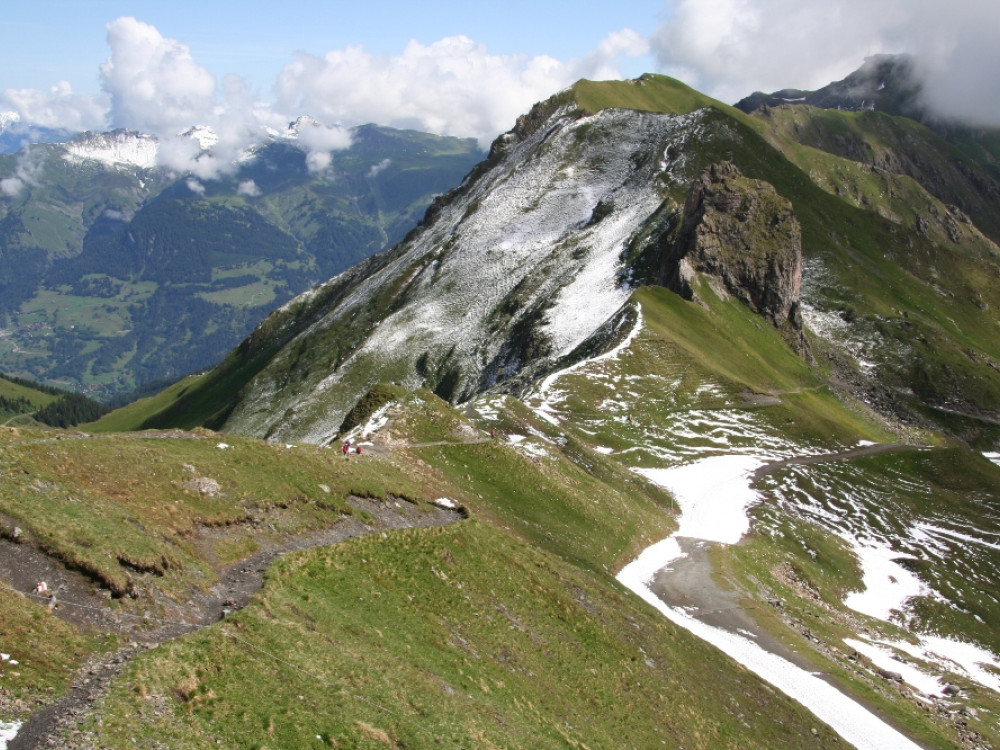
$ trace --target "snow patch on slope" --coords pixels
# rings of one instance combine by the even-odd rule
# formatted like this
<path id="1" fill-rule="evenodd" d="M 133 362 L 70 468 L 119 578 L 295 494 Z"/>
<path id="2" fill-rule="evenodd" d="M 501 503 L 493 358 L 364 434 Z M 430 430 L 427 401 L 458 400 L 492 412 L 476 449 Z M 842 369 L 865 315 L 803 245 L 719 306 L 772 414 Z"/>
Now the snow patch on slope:
<path id="1" fill-rule="evenodd" d="M 844 601 L 845 605 L 856 611 L 874 618 L 888 622 L 896 614 L 903 612 L 910 598 L 930 595 L 930 588 L 915 575 L 900 564 L 899 559 L 917 559 L 893 550 L 889 546 L 881 544 L 863 543 L 851 536 L 846 536 L 859 560 L 863 571 L 862 590 L 848 594 Z"/>
<path id="2" fill-rule="evenodd" d="M 750 528 L 749 507 L 758 500 L 758 496 L 750 487 L 750 475 L 765 462 L 760 457 L 733 454 L 708 457 L 693 463 L 671 468 L 637 468 L 633 470 L 672 493 L 677 501 L 681 512 L 679 527 L 674 536 L 687 537 L 735 545 Z"/>
<path id="3" fill-rule="evenodd" d="M 525 371 L 538 372 L 588 339 L 620 309 L 632 290 L 620 281 L 623 251 L 630 238 L 659 207 L 680 160 L 636 159 L 637 154 L 663 154 L 703 127 L 704 112 L 680 116 L 607 110 L 582 118 L 566 109 L 522 142 L 511 145 L 508 153 L 449 204 L 440 206 L 434 220 L 378 272 L 360 282 L 308 335 L 350 318 L 388 288 L 396 288 L 401 305 L 369 332 L 362 345 L 334 370 L 307 387 L 308 393 L 279 393 L 274 381 L 262 376 L 231 421 L 247 432 L 274 432 L 273 415 L 291 414 L 286 426 L 278 426 L 278 434 L 320 443 L 330 440 L 350 404 L 343 383 L 356 381 L 358 371 L 393 373 L 392 380 L 410 389 L 426 384 L 415 360 L 424 354 L 430 371 L 454 373 L 451 397 L 459 401 Z M 594 215 L 598 205 L 614 207 L 606 216 Z M 288 403 L 274 404 L 274 396 Z"/>
<path id="4" fill-rule="evenodd" d="M 20 721 L 8 722 L 0 721 L 0 750 L 6 750 L 8 742 L 12 741 L 16 736 L 22 725 Z"/>
<path id="5" fill-rule="evenodd" d="M 157 160 L 158 144 L 154 137 L 139 133 L 124 131 L 115 131 L 110 133 L 96 134 L 87 134 L 65 144 L 65 159 L 72 163 L 79 163 L 83 161 L 96 161 L 110 167 L 137 167 L 150 170 L 156 166 Z"/>
<path id="6" fill-rule="evenodd" d="M 665 605 L 649 587 L 653 576 L 682 554 L 675 538 L 686 536 L 731 544 L 737 542 L 749 525 L 745 510 L 756 496 L 750 488 L 748 477 L 759 462 L 751 457 L 731 455 L 705 459 L 693 464 L 668 470 L 643 470 L 639 471 L 674 493 L 682 511 L 679 529 L 674 535 L 650 547 L 618 574 L 617 579 L 673 622 L 714 646 L 803 705 L 855 747 L 874 750 L 888 747 L 914 749 L 919 747 L 863 707 L 822 679 L 763 649 L 748 637 L 707 625 L 678 608 Z"/>

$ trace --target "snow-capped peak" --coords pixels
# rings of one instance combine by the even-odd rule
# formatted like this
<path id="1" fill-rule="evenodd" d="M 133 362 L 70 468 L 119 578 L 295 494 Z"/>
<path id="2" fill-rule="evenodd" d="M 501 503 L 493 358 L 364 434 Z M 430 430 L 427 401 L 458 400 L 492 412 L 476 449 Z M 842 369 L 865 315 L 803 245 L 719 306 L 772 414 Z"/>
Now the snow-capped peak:
<path id="1" fill-rule="evenodd" d="M 209 126 L 201 125 L 197 125 L 180 134 L 198 142 L 201 150 L 207 151 L 214 147 L 219 141 L 219 137 L 215 130 Z"/>
<path id="2" fill-rule="evenodd" d="M 150 169 L 156 166 L 158 142 L 153 136 L 126 130 L 118 130 L 107 133 L 86 133 L 65 144 L 66 153 L 65 157 L 68 161 L 77 162 L 88 160 L 100 162 L 109 166 L 123 166 Z"/>
<path id="3" fill-rule="evenodd" d="M 302 115 L 288 125 L 287 129 L 281 134 L 282 138 L 297 139 L 305 127 L 310 127 L 316 128 L 323 126 L 320 122 L 312 116 L 306 115 Z"/>

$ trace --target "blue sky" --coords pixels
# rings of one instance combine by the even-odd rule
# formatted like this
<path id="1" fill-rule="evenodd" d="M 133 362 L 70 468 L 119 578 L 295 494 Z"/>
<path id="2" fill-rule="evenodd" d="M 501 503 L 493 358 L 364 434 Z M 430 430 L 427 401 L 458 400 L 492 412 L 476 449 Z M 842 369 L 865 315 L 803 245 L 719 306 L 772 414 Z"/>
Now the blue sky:
<path id="1" fill-rule="evenodd" d="M 168 138 L 193 125 L 208 125 L 219 134 L 221 160 L 303 113 L 316 118 L 323 126 L 313 134 L 318 149 L 344 145 L 343 128 L 367 122 L 477 138 L 485 146 L 532 105 L 578 80 L 633 77 L 644 71 L 668 74 L 728 103 L 755 91 L 789 87 L 814 88 L 847 75 L 872 53 L 908 51 L 920 57 L 929 102 L 944 112 L 1000 124 L 1000 4 L 993 0 L 735 0 L 632 0 L 602 3 L 598 13 L 577 0 L 509 0 L 500 3 L 285 0 L 195 1 L 37 0 L 7 3 L 0 18 L 0 126 L 11 128 L 60 127 L 75 131 L 126 127 Z"/>
<path id="2" fill-rule="evenodd" d="M 579 2 L 512 0 L 502 3 L 434 2 L 419 3 L 378 0 L 367 2 L 331 2 L 297 0 L 287 3 L 253 0 L 238 3 L 183 0 L 167 2 L 126 2 L 119 0 L 78 0 L 62 2 L 14 2 L 0 14 L 0 39 L 5 60 L 0 88 L 46 88 L 63 78 L 79 92 L 99 90 L 98 66 L 108 58 L 105 24 L 119 17 L 132 16 L 157 28 L 159 32 L 188 46 L 194 59 L 218 76 L 234 73 L 245 77 L 265 97 L 279 72 L 300 51 L 321 55 L 329 50 L 359 44 L 372 54 L 399 54 L 411 39 L 427 45 L 446 37 L 463 35 L 485 45 L 492 55 L 547 55 L 564 61 L 589 54 L 609 32 L 629 27 L 649 36 L 669 11 L 662 0 L 638 0 L 602 6 L 599 13 Z M 648 56 L 629 65 L 628 75 L 637 75 L 653 64 Z"/>

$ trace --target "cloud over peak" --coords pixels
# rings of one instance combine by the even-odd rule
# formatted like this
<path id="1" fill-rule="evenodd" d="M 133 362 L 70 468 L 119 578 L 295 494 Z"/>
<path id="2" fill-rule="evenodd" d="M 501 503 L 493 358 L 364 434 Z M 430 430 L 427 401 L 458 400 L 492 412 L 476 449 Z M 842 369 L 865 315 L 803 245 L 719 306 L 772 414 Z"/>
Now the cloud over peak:
<path id="1" fill-rule="evenodd" d="M 331 164 L 332 152 L 350 145 L 349 127 L 370 122 L 455 136 L 477 138 L 484 147 L 532 105 L 580 78 L 621 78 L 616 65 L 621 59 L 646 54 L 649 45 L 641 35 L 628 29 L 610 33 L 596 48 L 579 60 L 561 61 L 546 55 L 494 55 L 484 45 L 466 36 L 450 36 L 426 45 L 412 39 L 398 55 L 376 55 L 357 45 L 317 54 L 301 53 L 278 74 L 275 87 L 276 101 L 266 103 L 252 93 L 243 77 L 228 75 L 219 83 L 209 70 L 198 63 L 185 43 L 163 36 L 157 28 L 132 17 L 121 17 L 105 25 L 109 56 L 99 67 L 102 95 L 76 95 L 65 82 L 49 90 L 6 90 L 0 97 L 0 109 L 8 108 L 21 116 L 17 127 L 41 125 L 74 131 L 124 128 L 154 135 L 160 140 L 159 163 L 205 180 L 231 169 L 241 154 L 305 113 L 315 118 L 312 125 L 297 128 L 298 143 L 306 153 L 309 167 L 320 172 Z M 219 139 L 206 154 L 195 139 L 183 135 L 195 125 L 211 129 Z"/>
<path id="2" fill-rule="evenodd" d="M 179 132 L 202 121 L 215 108 L 216 84 L 214 76 L 195 62 L 186 46 L 175 40 L 163 37 L 156 28 L 131 17 L 124 17 L 107 24 L 107 39 L 111 52 L 109 59 L 100 66 L 101 85 L 110 97 L 110 122 L 113 127 L 124 127 L 157 134 Z"/>
<path id="3" fill-rule="evenodd" d="M 626 30 L 609 35 L 589 56 L 577 61 L 562 62 L 549 56 L 491 55 L 484 45 L 464 36 L 447 37 L 428 45 L 411 40 L 398 56 L 374 55 L 358 45 L 330 51 L 321 56 L 303 53 L 283 69 L 277 81 L 278 105 L 285 110 L 310 112 L 327 121 L 370 122 L 418 129 L 444 135 L 473 136 L 484 145 L 509 127 L 531 105 L 583 77 L 621 78 L 613 63 L 623 55 L 642 55 L 648 46 L 637 33 Z"/>
<path id="4" fill-rule="evenodd" d="M 1000 48 L 996 43 L 996 29 L 1000 28 L 1000 5 L 982 0 L 850 0 L 827 1 L 805 0 L 671 0 L 672 17 L 653 34 L 650 43 L 662 70 L 724 101 L 733 102 L 753 92 L 790 88 L 813 89 L 843 78 L 875 53 L 907 53 L 913 57 L 928 106 L 944 116 L 1000 125 L 1000 81 L 994 73 L 1000 66 Z"/>

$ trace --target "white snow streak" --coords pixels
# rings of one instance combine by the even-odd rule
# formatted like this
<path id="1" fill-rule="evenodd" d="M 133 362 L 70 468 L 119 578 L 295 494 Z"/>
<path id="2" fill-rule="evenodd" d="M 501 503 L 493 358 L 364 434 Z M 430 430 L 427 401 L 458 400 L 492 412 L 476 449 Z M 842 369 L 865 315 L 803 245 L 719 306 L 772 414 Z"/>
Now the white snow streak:
<path id="1" fill-rule="evenodd" d="M 631 330 L 622 341 L 609 351 L 595 357 L 581 361 L 547 376 L 540 384 L 535 392 L 525 402 L 529 404 L 538 400 L 538 405 L 531 407 L 536 414 L 552 424 L 558 426 L 560 421 L 552 406 L 562 400 L 562 394 L 553 391 L 553 386 L 556 380 L 583 367 L 590 367 L 598 363 L 617 359 L 623 352 L 629 348 L 642 329 L 643 319 L 641 307 L 636 306 L 636 320 Z"/>
<path id="2" fill-rule="evenodd" d="M 925 695 L 940 695 L 944 686 L 939 679 L 919 669 L 911 664 L 899 661 L 889 643 L 864 641 L 848 638 L 844 638 L 844 643 L 869 659 L 872 663 L 886 671 L 898 673 L 904 681 Z"/>
<path id="3" fill-rule="evenodd" d="M 845 740 L 861 750 L 879 750 L 890 747 L 900 750 L 918 749 L 916 745 L 850 698 L 821 679 L 778 656 L 764 650 L 751 640 L 740 635 L 712 627 L 661 601 L 650 589 L 649 584 L 655 574 L 681 554 L 675 537 L 705 533 L 704 539 L 732 543 L 739 540 L 738 530 L 749 526 L 745 511 L 754 498 L 746 479 L 760 460 L 749 456 L 719 456 L 671 470 L 642 470 L 644 475 L 672 490 L 682 510 L 679 529 L 673 536 L 650 547 L 618 574 L 617 579 L 676 624 L 716 647 L 801 704 L 830 726 Z M 731 490 L 735 493 L 733 498 L 723 497 Z"/>
<path id="4" fill-rule="evenodd" d="M 919 596 L 927 596 L 932 592 L 919 578 L 896 561 L 902 559 L 915 559 L 908 555 L 893 551 L 888 546 L 869 543 L 863 544 L 848 535 L 844 538 L 851 544 L 862 565 L 864 590 L 848 594 L 844 601 L 846 606 L 870 617 L 889 622 L 894 612 L 902 612 L 908 599 Z"/>

